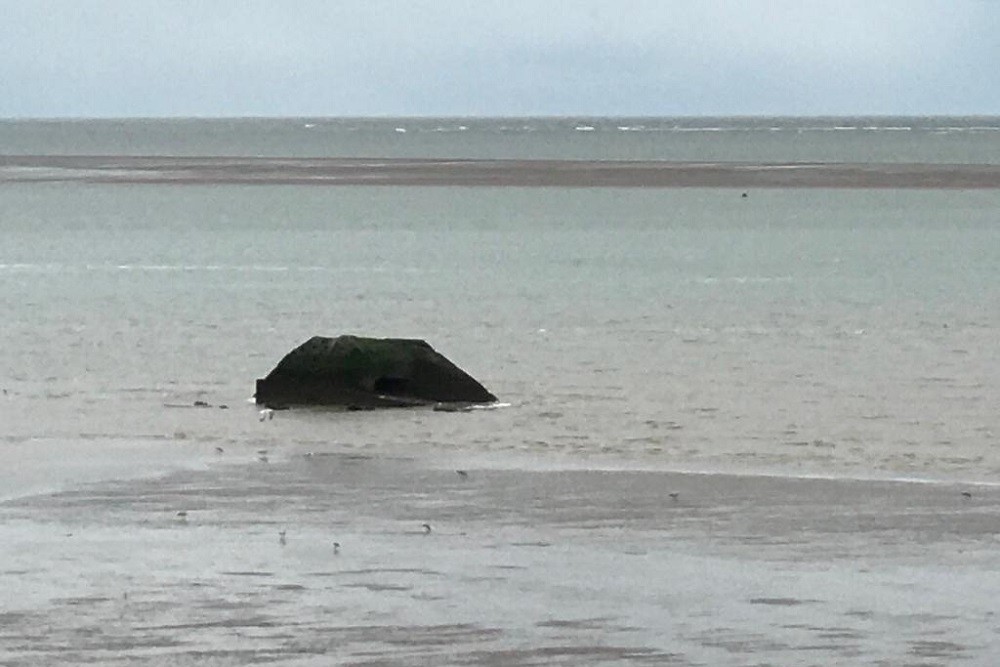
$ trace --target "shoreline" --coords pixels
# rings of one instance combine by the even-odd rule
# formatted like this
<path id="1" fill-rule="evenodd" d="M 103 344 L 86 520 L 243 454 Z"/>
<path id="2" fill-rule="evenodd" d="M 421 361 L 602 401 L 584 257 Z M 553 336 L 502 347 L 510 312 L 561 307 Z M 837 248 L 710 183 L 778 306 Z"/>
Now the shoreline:
<path id="1" fill-rule="evenodd" d="M 62 155 L 0 155 L 0 183 L 78 182 L 104 184 L 243 185 L 502 187 L 713 188 L 969 189 L 1000 189 L 1000 164 L 850 163 L 787 162 L 779 163 L 570 160 L 362 158 L 201 157 Z"/>
<path id="2" fill-rule="evenodd" d="M 595 456 L 577 460 L 558 454 L 411 449 L 398 444 L 362 449 L 335 443 L 324 446 L 272 438 L 237 443 L 208 439 L 121 435 L 71 441 L 64 438 L 24 438 L 4 443 L 0 452 L 15 464 L 5 466 L 0 478 L 0 506 L 81 493 L 108 485 L 153 485 L 179 475 L 207 475 L 219 470 L 246 471 L 285 468 L 330 461 L 360 462 L 382 468 L 405 469 L 429 475 L 453 476 L 458 469 L 474 477 L 483 475 L 530 478 L 586 477 L 672 480 L 681 485 L 843 488 L 866 489 L 865 494 L 880 488 L 908 489 L 907 494 L 973 493 L 991 494 L 1000 492 L 1000 480 L 956 475 L 910 475 L 897 471 L 862 471 L 845 469 L 835 473 L 770 467 L 746 468 L 657 463 L 635 457 Z"/>
<path id="3" fill-rule="evenodd" d="M 261 454 L 257 449 L 264 441 L 248 444 L 227 443 L 223 454 L 217 451 L 219 440 L 177 439 L 170 436 L 110 436 L 82 439 L 23 437 L 1 444 L 0 454 L 17 462 L 0 472 L 0 504 L 62 493 L 72 493 L 85 486 L 165 478 L 183 471 L 203 471 L 219 464 L 253 466 Z M 562 454 L 425 450 L 413 450 L 397 445 L 373 448 L 357 448 L 334 445 L 334 451 L 318 451 L 315 455 L 386 461 L 404 461 L 411 466 L 428 471 L 447 472 L 459 469 L 483 473 L 537 475 L 659 475 L 664 477 L 736 481 L 742 483 L 806 484 L 810 482 L 838 484 L 924 486 L 934 488 L 1000 489 L 1000 480 L 957 475 L 909 475 L 899 471 L 873 471 L 869 473 L 846 469 L 835 473 L 762 466 L 755 468 L 658 463 L 636 457 L 594 456 L 575 460 Z M 270 462 L 280 465 L 315 454 L 300 444 L 280 444 L 274 440 L 267 451 Z"/>

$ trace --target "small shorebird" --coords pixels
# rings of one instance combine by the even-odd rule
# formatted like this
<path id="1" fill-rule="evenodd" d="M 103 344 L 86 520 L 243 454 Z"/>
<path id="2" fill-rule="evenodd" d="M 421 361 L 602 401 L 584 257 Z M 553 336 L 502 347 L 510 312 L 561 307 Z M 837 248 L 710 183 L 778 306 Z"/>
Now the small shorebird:
<path id="1" fill-rule="evenodd" d="M 679 498 L 679 492 L 671 492 L 668 494 L 672 500 L 677 501 Z"/>
<path id="2" fill-rule="evenodd" d="M 216 446 L 215 449 L 215 453 L 220 455 L 224 453 L 224 449 L 222 447 Z"/>
<path id="3" fill-rule="evenodd" d="M 424 535 L 429 534 L 432 532 L 431 526 L 427 523 L 423 523 L 421 527 L 422 527 Z"/>
<path id="4" fill-rule="evenodd" d="M 464 478 L 468 478 L 468 474 L 467 471 L 463 470 L 456 470 L 456 472 L 460 477 Z"/>
<path id="5" fill-rule="evenodd" d="M 969 499 L 973 498 L 972 497 L 972 493 L 968 491 L 963 491 L 961 494 L 964 498 Z"/>
<path id="6" fill-rule="evenodd" d="M 286 530 L 282 530 L 280 531 L 279 532 L 279 544 L 283 546 L 287 544 L 286 535 Z"/>
<path id="7" fill-rule="evenodd" d="M 187 521 L 188 513 L 186 510 L 181 510 L 176 513 L 176 515 L 181 522 L 185 522 Z"/>
<path id="8" fill-rule="evenodd" d="M 335 555 L 339 554 L 340 549 L 340 545 L 341 546 L 339 542 L 334 542 L 333 545 L 333 552 Z"/>
<path id="9" fill-rule="evenodd" d="M 274 409 L 266 408 L 259 411 L 259 421 L 262 422 L 266 420 L 273 420 L 274 414 Z"/>

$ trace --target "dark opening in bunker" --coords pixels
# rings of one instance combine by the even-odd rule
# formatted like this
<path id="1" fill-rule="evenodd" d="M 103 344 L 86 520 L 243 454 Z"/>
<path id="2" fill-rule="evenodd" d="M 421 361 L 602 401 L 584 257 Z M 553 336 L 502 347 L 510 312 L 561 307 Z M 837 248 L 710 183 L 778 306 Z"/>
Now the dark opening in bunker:
<path id="1" fill-rule="evenodd" d="M 390 395 L 405 395 L 409 380 L 406 378 L 387 376 L 378 377 L 373 386 L 374 391 L 379 394 Z"/>

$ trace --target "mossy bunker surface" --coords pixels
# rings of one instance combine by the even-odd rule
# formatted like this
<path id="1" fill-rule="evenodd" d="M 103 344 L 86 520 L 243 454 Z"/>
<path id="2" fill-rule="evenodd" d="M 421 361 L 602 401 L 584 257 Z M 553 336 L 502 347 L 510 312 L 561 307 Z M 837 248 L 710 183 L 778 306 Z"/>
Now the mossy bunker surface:
<path id="1" fill-rule="evenodd" d="M 256 403 L 275 408 L 298 406 L 341 406 L 351 408 L 394 407 L 440 403 L 490 403 L 498 400 L 476 380 L 435 350 L 426 341 L 415 339 L 383 339 L 344 335 L 334 338 L 315 336 L 288 353 L 266 377 L 256 381 Z"/>

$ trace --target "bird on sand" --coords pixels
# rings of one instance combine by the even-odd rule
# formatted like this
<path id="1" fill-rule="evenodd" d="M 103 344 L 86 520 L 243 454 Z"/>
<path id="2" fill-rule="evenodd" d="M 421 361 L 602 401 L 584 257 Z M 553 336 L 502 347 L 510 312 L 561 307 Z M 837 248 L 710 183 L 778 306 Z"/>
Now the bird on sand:
<path id="1" fill-rule="evenodd" d="M 259 421 L 264 422 L 262 421 L 269 420 L 273 420 L 274 414 L 274 409 L 266 408 L 259 411 Z"/>
<path id="2" fill-rule="evenodd" d="M 456 472 L 460 477 L 464 478 L 468 478 L 468 472 L 464 470 L 456 470 Z"/>
<path id="3" fill-rule="evenodd" d="M 424 534 L 430 534 L 432 531 L 431 526 L 427 523 L 423 523 L 421 527 L 422 527 Z"/>
<path id="4" fill-rule="evenodd" d="M 287 541 L 286 536 L 286 530 L 283 530 L 279 531 L 279 544 L 283 546 L 286 545 Z"/>
<path id="5" fill-rule="evenodd" d="M 339 554 L 340 549 L 340 545 L 341 546 L 339 542 L 334 542 L 333 545 L 333 552 L 335 555 Z"/>
<path id="6" fill-rule="evenodd" d="M 677 501 L 679 498 L 679 492 L 670 492 L 669 495 L 672 500 Z"/>
<path id="7" fill-rule="evenodd" d="M 965 498 L 967 499 L 971 499 L 972 497 L 972 493 L 968 491 L 963 491 L 961 495 Z"/>

